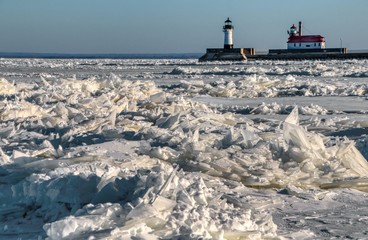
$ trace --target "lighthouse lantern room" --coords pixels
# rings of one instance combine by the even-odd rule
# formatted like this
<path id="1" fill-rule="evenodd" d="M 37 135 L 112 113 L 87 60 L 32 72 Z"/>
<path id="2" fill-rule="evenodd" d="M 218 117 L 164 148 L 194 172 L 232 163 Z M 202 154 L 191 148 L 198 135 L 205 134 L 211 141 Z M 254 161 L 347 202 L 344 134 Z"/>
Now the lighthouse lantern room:
<path id="1" fill-rule="evenodd" d="M 233 49 L 233 40 L 232 33 L 234 28 L 232 24 L 232 22 L 228 17 L 226 21 L 225 20 L 225 25 L 223 26 L 224 38 L 224 49 Z"/>
<path id="2" fill-rule="evenodd" d="M 302 24 L 303 23 L 299 22 L 299 31 L 297 31 L 296 25 L 292 24 L 294 25 L 290 28 L 290 31 L 288 31 L 289 37 L 287 44 L 287 48 L 290 49 L 325 49 L 325 40 L 323 36 L 319 35 L 302 35 Z"/>

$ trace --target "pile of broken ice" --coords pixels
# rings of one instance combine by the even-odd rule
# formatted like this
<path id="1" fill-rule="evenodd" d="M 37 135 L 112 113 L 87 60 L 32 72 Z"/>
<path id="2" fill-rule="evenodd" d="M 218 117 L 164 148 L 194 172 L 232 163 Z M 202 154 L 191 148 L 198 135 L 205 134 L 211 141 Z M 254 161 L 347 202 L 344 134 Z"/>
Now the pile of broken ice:
<path id="1" fill-rule="evenodd" d="M 0 173 L 1 221 L 45 222 L 43 228 L 50 239 L 95 237 L 127 239 L 133 236 L 147 239 L 179 237 L 213 239 L 236 239 L 240 236 L 253 238 L 275 237 L 277 229 L 270 214 L 251 201 L 232 201 L 230 194 L 245 191 L 247 187 L 278 188 L 289 186 L 304 188 L 322 188 L 349 187 L 367 191 L 368 163 L 350 140 L 334 139 L 311 132 L 299 124 L 297 106 L 283 123 L 276 126 L 271 124 L 254 122 L 243 115 L 220 112 L 203 104 L 184 98 L 180 92 L 163 91 L 150 81 L 124 81 L 113 75 L 109 80 L 42 79 L 34 83 L 10 83 L 3 78 L 0 82 L 1 100 L 0 105 Z M 110 143 L 117 155 L 109 154 L 107 148 L 92 143 Z M 212 87 L 210 91 L 217 91 L 218 95 L 223 95 L 224 89 Z M 20 231 L 5 226 L 3 231 Z"/>
<path id="2" fill-rule="evenodd" d="M 184 95 L 194 96 L 199 94 L 203 95 L 207 95 L 215 97 L 251 98 L 262 97 L 276 97 L 299 96 L 365 96 L 368 91 L 368 85 L 364 83 L 339 82 L 331 80 L 322 82 L 319 80 L 303 80 L 297 79 L 292 75 L 287 75 L 287 77 L 279 79 L 275 79 L 269 76 L 253 74 L 249 76 L 245 76 L 238 80 L 230 81 L 220 80 L 209 83 L 207 83 L 201 80 L 190 80 L 192 81 L 181 80 L 179 84 L 171 88 L 170 92 L 179 92 Z"/>

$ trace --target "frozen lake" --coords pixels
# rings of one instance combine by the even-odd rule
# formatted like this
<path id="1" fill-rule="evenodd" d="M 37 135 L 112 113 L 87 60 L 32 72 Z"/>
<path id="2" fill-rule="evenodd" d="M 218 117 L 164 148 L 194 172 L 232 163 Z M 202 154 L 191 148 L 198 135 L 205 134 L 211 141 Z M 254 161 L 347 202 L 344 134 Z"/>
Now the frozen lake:
<path id="1" fill-rule="evenodd" d="M 200 63 L 194 59 L 0 59 L 0 239 L 236 239 L 368 239 L 368 210 L 366 206 L 368 187 L 367 139 L 368 127 L 368 60 L 324 61 L 253 61 L 246 63 Z"/>

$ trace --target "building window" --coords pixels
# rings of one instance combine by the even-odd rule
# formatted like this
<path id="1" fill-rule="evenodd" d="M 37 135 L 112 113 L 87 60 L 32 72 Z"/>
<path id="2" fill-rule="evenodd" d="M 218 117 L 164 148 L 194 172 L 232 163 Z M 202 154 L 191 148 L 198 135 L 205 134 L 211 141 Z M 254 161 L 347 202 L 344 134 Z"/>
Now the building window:
<path id="1" fill-rule="evenodd" d="M 315 48 L 316 47 L 316 43 L 314 43 Z"/>
<path id="2" fill-rule="evenodd" d="M 301 43 L 299 43 L 299 47 L 301 47 Z"/>
<path id="3" fill-rule="evenodd" d="M 321 46 L 321 43 L 319 43 L 319 46 Z"/>
<path id="4" fill-rule="evenodd" d="M 296 44 L 294 42 L 294 47 L 296 47 Z"/>
<path id="5" fill-rule="evenodd" d="M 306 47 L 310 47 L 310 45 L 306 45 Z"/>

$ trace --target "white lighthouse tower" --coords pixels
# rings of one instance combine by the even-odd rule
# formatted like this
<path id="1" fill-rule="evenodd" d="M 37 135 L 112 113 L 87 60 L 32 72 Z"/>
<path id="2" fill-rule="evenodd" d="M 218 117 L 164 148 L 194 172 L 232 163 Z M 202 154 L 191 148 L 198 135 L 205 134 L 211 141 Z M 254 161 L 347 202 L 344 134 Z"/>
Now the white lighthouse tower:
<path id="1" fill-rule="evenodd" d="M 255 55 L 255 53 L 254 48 L 234 48 L 233 45 L 233 30 L 234 28 L 229 18 L 228 17 L 223 27 L 224 37 L 224 47 L 222 48 L 207 48 L 206 54 L 199 58 L 199 61 L 243 61 L 243 62 L 247 61 L 247 59 L 246 54 L 251 55 Z"/>
<path id="2" fill-rule="evenodd" d="M 224 49 L 233 49 L 233 39 L 232 34 L 234 27 L 232 25 L 232 21 L 228 20 L 230 19 L 228 17 L 226 21 L 225 20 L 225 25 L 223 26 L 224 38 Z"/>

